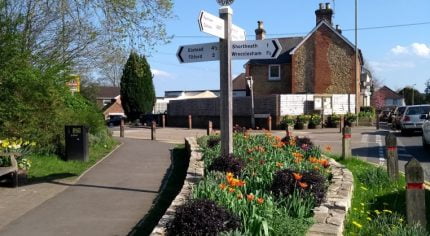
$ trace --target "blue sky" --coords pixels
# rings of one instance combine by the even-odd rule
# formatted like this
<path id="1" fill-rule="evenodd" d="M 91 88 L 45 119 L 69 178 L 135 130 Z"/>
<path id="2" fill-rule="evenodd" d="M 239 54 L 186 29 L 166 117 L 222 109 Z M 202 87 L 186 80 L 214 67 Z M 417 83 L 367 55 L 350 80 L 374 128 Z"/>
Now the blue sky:
<path id="1" fill-rule="evenodd" d="M 365 59 L 372 68 L 375 76 L 384 84 L 395 90 L 416 84 L 415 88 L 423 92 L 425 83 L 430 77 L 430 0 L 359 0 L 358 13 L 358 28 L 399 25 L 428 22 L 422 25 L 365 30 L 359 30 L 358 35 L 358 44 L 363 53 Z M 176 0 L 173 12 L 177 16 L 167 22 L 168 33 L 175 36 L 169 44 L 158 46 L 148 59 L 154 74 L 154 83 L 157 96 L 163 96 L 165 90 L 190 90 L 219 89 L 219 62 L 208 62 L 180 64 L 175 56 L 179 46 L 184 45 L 219 41 L 216 37 L 200 32 L 197 21 L 200 10 L 204 10 L 214 15 L 218 15 L 219 6 L 215 0 Z M 257 20 L 263 20 L 268 38 L 295 36 L 303 36 L 312 30 L 315 25 L 315 12 L 320 2 L 330 2 L 335 11 L 334 24 L 339 24 L 344 30 L 343 34 L 354 44 L 354 31 L 349 29 L 354 29 L 354 0 L 321 1 L 315 0 L 270 0 L 266 1 L 248 0 L 235 0 L 232 6 L 233 10 L 233 23 L 246 30 L 248 40 L 255 40 L 254 31 L 257 26 Z M 234 76 L 244 72 L 243 65 L 246 61 L 234 61 L 232 70 Z"/>

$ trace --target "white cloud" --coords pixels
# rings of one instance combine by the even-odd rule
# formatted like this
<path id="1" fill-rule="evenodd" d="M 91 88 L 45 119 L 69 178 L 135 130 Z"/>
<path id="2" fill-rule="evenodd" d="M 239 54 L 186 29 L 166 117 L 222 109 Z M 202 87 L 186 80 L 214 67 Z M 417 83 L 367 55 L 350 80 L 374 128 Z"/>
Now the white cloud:
<path id="1" fill-rule="evenodd" d="M 404 46 L 398 45 L 393 48 L 390 50 L 393 54 L 398 55 L 411 54 L 420 57 L 426 57 L 430 58 L 430 45 L 426 45 L 425 43 L 419 43 L 415 42 L 408 46 Z"/>
<path id="2" fill-rule="evenodd" d="M 411 46 L 412 49 L 415 54 L 422 57 L 429 57 L 430 55 L 430 47 L 423 43 L 413 43 Z"/>
<path id="3" fill-rule="evenodd" d="M 397 46 L 391 49 L 391 52 L 397 55 L 402 54 L 407 54 L 408 52 L 408 51 L 407 47 L 402 47 L 404 46 L 397 45 Z"/>
<path id="4" fill-rule="evenodd" d="M 173 75 L 165 71 L 160 70 L 156 69 L 151 69 L 151 71 L 153 74 L 155 78 L 173 78 Z"/>
<path id="5" fill-rule="evenodd" d="M 415 63 L 414 63 L 410 61 L 369 61 L 370 66 L 376 71 L 378 72 L 392 70 L 402 69 L 406 69 L 415 68 L 416 67 Z"/>

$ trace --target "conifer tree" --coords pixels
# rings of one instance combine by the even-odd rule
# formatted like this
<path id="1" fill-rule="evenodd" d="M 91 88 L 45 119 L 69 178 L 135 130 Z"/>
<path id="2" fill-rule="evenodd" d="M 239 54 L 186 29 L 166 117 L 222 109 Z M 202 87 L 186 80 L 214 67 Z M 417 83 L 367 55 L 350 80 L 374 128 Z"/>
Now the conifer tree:
<path id="1" fill-rule="evenodd" d="M 120 86 L 121 101 L 123 109 L 129 120 L 134 120 L 138 119 L 140 115 L 151 112 L 155 103 L 155 93 L 153 83 L 153 76 L 151 72 L 149 64 L 144 56 L 140 56 L 135 52 L 131 52 L 129 57 L 124 67 L 121 79 Z"/>

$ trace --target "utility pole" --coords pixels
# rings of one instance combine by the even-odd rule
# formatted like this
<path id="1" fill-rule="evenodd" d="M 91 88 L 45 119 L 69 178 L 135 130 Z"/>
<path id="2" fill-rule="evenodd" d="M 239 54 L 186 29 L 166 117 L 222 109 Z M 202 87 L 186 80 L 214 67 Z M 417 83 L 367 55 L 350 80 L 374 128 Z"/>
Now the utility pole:
<path id="1" fill-rule="evenodd" d="M 355 113 L 358 114 L 359 112 L 359 97 L 360 95 L 358 91 L 359 91 L 359 77 L 358 54 L 358 34 L 357 30 L 358 26 L 358 0 L 355 0 Z"/>

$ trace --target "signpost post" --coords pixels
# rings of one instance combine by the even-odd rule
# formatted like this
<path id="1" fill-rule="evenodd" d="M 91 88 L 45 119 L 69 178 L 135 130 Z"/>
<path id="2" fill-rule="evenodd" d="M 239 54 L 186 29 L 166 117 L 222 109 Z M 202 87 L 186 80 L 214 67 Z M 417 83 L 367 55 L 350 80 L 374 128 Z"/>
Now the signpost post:
<path id="1" fill-rule="evenodd" d="M 235 0 L 216 0 L 222 6 L 219 10 L 219 18 L 204 11 L 201 11 L 198 19 L 199 25 L 201 31 L 215 36 L 219 38 L 219 42 L 180 46 L 177 53 L 178 60 L 182 63 L 187 63 L 220 60 L 220 117 L 221 139 L 221 155 L 226 156 L 233 153 L 233 108 L 231 68 L 231 59 L 276 59 L 279 55 L 282 49 L 281 45 L 277 39 L 246 41 L 246 35 L 244 30 L 239 27 L 232 24 L 232 17 L 233 11 L 229 6 Z"/>

